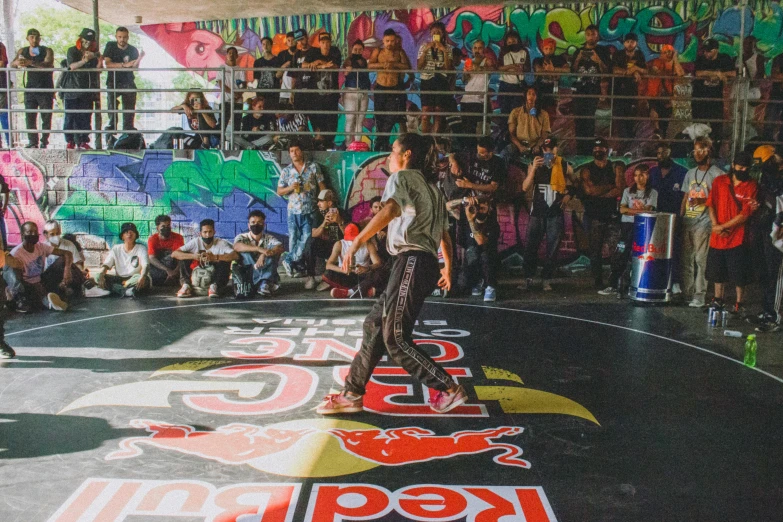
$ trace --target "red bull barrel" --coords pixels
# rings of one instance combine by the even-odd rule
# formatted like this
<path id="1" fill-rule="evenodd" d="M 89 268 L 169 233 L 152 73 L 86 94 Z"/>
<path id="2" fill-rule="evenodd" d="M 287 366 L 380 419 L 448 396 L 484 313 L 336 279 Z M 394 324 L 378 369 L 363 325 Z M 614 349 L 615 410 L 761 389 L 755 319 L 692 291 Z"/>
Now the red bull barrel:
<path id="1" fill-rule="evenodd" d="M 630 289 L 630 298 L 636 301 L 656 303 L 662 303 L 671 301 L 671 288 L 674 258 L 674 237 L 676 215 L 668 213 L 644 213 L 635 215 L 634 224 L 634 232 L 632 246 L 632 258 Z"/>

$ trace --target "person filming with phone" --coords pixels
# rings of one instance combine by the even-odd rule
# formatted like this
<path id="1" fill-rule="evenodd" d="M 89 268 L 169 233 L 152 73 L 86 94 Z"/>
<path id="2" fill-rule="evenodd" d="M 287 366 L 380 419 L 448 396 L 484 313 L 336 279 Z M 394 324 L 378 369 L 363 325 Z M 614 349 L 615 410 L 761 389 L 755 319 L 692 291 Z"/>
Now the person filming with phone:
<path id="1" fill-rule="evenodd" d="M 302 258 L 306 274 L 305 289 L 314 289 L 315 285 L 315 266 L 318 258 L 326 260 L 330 259 L 334 244 L 343 239 L 346 225 L 350 222 L 337 207 L 337 197 L 334 191 L 328 189 L 324 189 L 319 192 L 317 202 L 317 209 L 312 214 L 311 220 L 312 226 L 312 233 L 305 245 Z M 331 286 L 326 282 L 322 282 L 317 287 L 318 291 L 328 290 Z"/>

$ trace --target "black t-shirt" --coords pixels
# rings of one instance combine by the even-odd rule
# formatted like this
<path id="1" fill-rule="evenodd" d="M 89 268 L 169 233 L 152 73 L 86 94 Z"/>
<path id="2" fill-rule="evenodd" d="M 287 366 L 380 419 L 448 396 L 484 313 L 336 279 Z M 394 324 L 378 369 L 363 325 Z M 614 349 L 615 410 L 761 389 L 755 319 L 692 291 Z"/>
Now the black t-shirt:
<path id="1" fill-rule="evenodd" d="M 339 88 L 339 72 L 315 72 L 312 77 L 312 88 L 320 90 L 333 90 Z M 312 63 L 321 60 L 329 61 L 333 62 L 335 68 L 339 68 L 342 63 L 341 52 L 334 46 L 330 48 L 328 56 L 323 55 L 320 48 L 311 48 L 305 55 L 305 62 Z M 339 96 L 339 93 L 324 93 L 324 95 L 331 96 Z"/>
<path id="2" fill-rule="evenodd" d="M 35 72 L 35 69 L 26 69 L 26 88 L 53 88 L 53 72 L 49 71 Z M 21 53 L 25 59 L 36 64 L 41 64 L 45 61 L 47 53 L 49 49 L 44 46 L 38 46 L 38 53 L 35 57 L 31 55 L 29 47 L 25 47 Z"/>
<path id="3" fill-rule="evenodd" d="M 561 205 L 565 194 L 559 193 L 552 190 L 551 182 L 552 168 L 543 165 L 534 172 L 534 192 L 532 206 L 530 215 L 536 217 L 556 217 L 564 214 Z M 563 173 L 565 175 L 567 171 L 568 165 L 564 159 L 560 158 L 562 163 Z"/>
<path id="4" fill-rule="evenodd" d="M 586 215 L 590 217 L 602 220 L 609 220 L 617 210 L 617 198 L 582 195 L 582 200 Z M 591 162 L 584 167 L 589 170 L 592 183 L 597 186 L 614 185 L 615 181 L 614 169 L 610 161 L 603 167 L 596 166 L 595 162 Z"/>
<path id="5" fill-rule="evenodd" d="M 300 71 L 292 72 L 291 74 L 296 80 L 296 89 L 315 89 L 316 77 L 310 70 L 306 71 Z M 291 68 L 302 68 L 302 64 L 305 63 L 307 54 L 315 48 L 310 48 L 305 51 L 297 50 L 294 54 L 292 58 Z M 320 55 L 320 49 L 317 50 Z"/>
<path id="6" fill-rule="evenodd" d="M 279 81 L 276 76 L 276 71 L 266 71 L 257 70 L 253 72 L 253 79 L 258 80 L 257 87 L 259 89 L 270 89 L 277 88 L 279 84 Z M 269 60 L 263 57 L 256 59 L 253 64 L 253 68 L 275 68 L 280 67 L 281 63 L 278 57 L 273 56 L 273 58 Z M 264 93 L 270 95 L 272 93 Z"/>
<path id="7" fill-rule="evenodd" d="M 447 170 L 440 178 L 438 184 L 439 188 L 444 195 L 445 199 L 449 201 L 462 198 L 470 195 L 470 190 L 458 187 L 456 183 L 457 178 Z"/>
<path id="8" fill-rule="evenodd" d="M 495 244 L 495 249 L 500 235 L 500 227 L 496 216 L 489 215 L 483 223 L 474 222 L 475 226 L 487 239 L 483 246 L 485 247 Z M 460 210 L 460 214 L 457 238 L 458 245 L 465 249 L 478 245 L 473 236 L 473 233 L 468 222 L 464 205 Z"/>
<path id="9" fill-rule="evenodd" d="M 639 49 L 635 49 L 634 53 L 629 57 L 625 49 L 617 51 L 613 56 L 612 61 L 612 67 L 626 70 L 631 65 L 645 69 L 647 68 L 645 59 L 643 54 Z M 634 78 L 631 76 L 629 77 L 616 77 L 614 83 L 614 93 L 620 95 L 638 95 L 638 86 Z"/>
<path id="10" fill-rule="evenodd" d="M 139 56 L 138 50 L 132 45 L 127 45 L 125 49 L 120 49 L 115 41 L 111 41 L 106 44 L 103 54 L 104 58 L 109 58 L 113 63 L 118 64 L 127 63 L 137 59 Z M 131 88 L 135 88 L 134 72 L 108 72 L 106 87 Z M 110 69 L 110 71 L 115 71 L 115 69 Z"/>
<path id="11" fill-rule="evenodd" d="M 252 140 L 257 138 L 264 134 L 275 130 L 276 126 L 276 120 L 273 114 L 262 114 L 261 118 L 257 118 L 251 113 L 244 116 L 241 121 L 241 132 L 243 133 Z M 257 131 L 253 129 L 257 127 Z"/>
<path id="12" fill-rule="evenodd" d="M 559 82 L 559 76 L 551 76 L 543 72 L 537 72 L 535 75 L 536 78 L 535 83 L 539 93 L 552 93 L 554 89 L 554 85 Z M 568 65 L 568 61 L 565 55 L 554 55 L 550 57 L 540 57 L 533 60 L 533 67 L 534 71 L 538 67 L 544 68 L 543 67 L 546 62 L 550 63 L 556 68 L 561 68 Z"/>
<path id="13" fill-rule="evenodd" d="M 500 156 L 494 155 L 487 160 L 480 159 L 474 151 L 468 156 L 467 167 L 464 175 L 467 180 L 475 184 L 486 185 L 495 182 L 502 186 L 506 178 L 506 164 Z"/>
<path id="14" fill-rule="evenodd" d="M 605 71 L 611 63 L 611 52 L 606 46 L 598 46 L 592 49 L 587 49 L 583 47 L 578 51 L 572 66 L 572 72 L 579 73 L 581 77 L 576 80 L 575 87 L 580 94 L 599 94 L 601 78 L 596 76 L 581 76 L 587 74 L 598 74 Z M 591 58 L 592 54 L 596 54 L 601 62 L 604 69 Z"/>
<path id="15" fill-rule="evenodd" d="M 719 53 L 715 60 L 708 60 L 704 56 L 700 56 L 696 59 L 695 66 L 696 72 L 705 71 L 714 71 L 729 72 L 735 70 L 735 60 L 726 54 Z M 722 81 L 710 79 L 702 79 L 698 78 L 693 81 L 693 97 L 716 98 L 723 98 L 723 90 L 724 86 Z M 716 114 L 716 118 L 721 117 Z M 694 102 L 699 103 L 695 99 Z"/>
<path id="16" fill-rule="evenodd" d="M 338 224 L 334 222 L 326 226 L 323 234 L 319 238 L 315 238 L 333 243 L 343 239 L 343 233 Z M 324 214 L 317 208 L 312 214 L 312 229 L 319 228 L 324 221 Z M 338 209 L 337 210 L 342 215 L 344 223 L 349 223 L 351 219 L 347 219 L 344 213 Z"/>

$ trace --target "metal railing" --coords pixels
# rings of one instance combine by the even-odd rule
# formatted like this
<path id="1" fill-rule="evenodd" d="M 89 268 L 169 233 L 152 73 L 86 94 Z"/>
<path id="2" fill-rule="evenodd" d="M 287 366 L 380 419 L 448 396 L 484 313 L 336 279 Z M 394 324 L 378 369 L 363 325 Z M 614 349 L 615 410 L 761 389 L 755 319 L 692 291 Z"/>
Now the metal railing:
<path id="1" fill-rule="evenodd" d="M 493 126 L 506 130 L 509 115 L 497 111 L 492 104 L 504 97 L 517 99 L 516 107 L 525 105 L 525 92 L 496 92 L 493 87 L 500 71 L 436 71 L 450 78 L 451 89 L 443 91 L 422 91 L 417 70 L 393 71 L 399 75 L 400 88 L 396 90 L 382 90 L 383 95 L 404 95 L 406 100 L 424 95 L 444 96 L 448 106 L 436 112 L 396 111 L 346 111 L 338 106 L 321 108 L 303 107 L 296 100 L 306 96 L 352 93 L 377 94 L 375 90 L 347 89 L 258 88 L 246 87 L 245 80 L 249 74 L 258 71 L 274 73 L 281 71 L 299 76 L 331 74 L 369 74 L 371 78 L 380 70 L 374 69 L 346 71 L 342 69 L 246 68 L 227 67 L 196 69 L 140 69 L 145 72 L 198 72 L 220 80 L 222 88 L 119 88 L 98 86 L 88 89 L 37 89 L 15 86 L 9 81 L 6 88 L 8 107 L 0 110 L 8 115 L 8 128 L 0 133 L 12 135 L 10 146 L 21 142 L 19 134 L 32 134 L 115 135 L 121 132 L 116 129 L 84 129 L 32 129 L 15 120 L 14 116 L 27 113 L 72 115 L 88 113 L 100 123 L 102 114 L 114 115 L 117 128 L 124 114 L 180 114 L 184 111 L 167 106 L 151 109 L 105 109 L 103 102 L 88 109 L 73 110 L 55 105 L 52 109 L 28 109 L 15 106 L 20 93 L 80 94 L 85 98 L 117 97 L 125 93 L 178 93 L 197 92 L 219 96 L 219 107 L 191 111 L 195 114 L 214 114 L 216 126 L 206 129 L 181 129 L 180 134 L 217 138 L 217 148 L 234 149 L 237 135 L 244 136 L 248 131 L 234 130 L 235 122 L 248 112 L 259 112 L 276 116 L 307 113 L 303 116 L 338 115 L 374 116 L 392 116 L 401 126 L 407 117 L 457 117 L 480 123 L 481 132 L 452 129 L 447 134 L 439 131 L 426 133 L 437 137 L 474 138 L 481 134 L 488 134 Z M 526 72 L 518 76 L 536 79 L 540 76 L 557 77 L 556 85 L 561 87 L 553 94 L 538 94 L 538 102 L 543 96 L 554 97 L 555 110 L 570 101 L 572 113 L 559 116 L 576 120 L 607 120 L 606 107 L 608 102 L 608 138 L 619 144 L 633 143 L 641 139 L 637 136 L 616 135 L 617 125 L 629 122 L 633 125 L 650 119 L 649 115 L 640 114 L 638 104 L 664 100 L 669 103 L 692 107 L 694 103 L 723 103 L 724 114 L 715 114 L 708 118 L 684 120 L 674 114 L 668 117 L 659 116 L 658 121 L 683 125 L 698 123 L 731 125 L 730 140 L 732 147 L 743 148 L 748 139 L 748 114 L 752 103 L 765 103 L 776 109 L 783 109 L 783 100 L 750 100 L 748 95 L 752 81 L 740 76 L 727 82 L 729 91 L 735 93 L 733 97 L 699 98 L 688 94 L 660 96 L 614 94 L 617 79 L 631 79 L 611 74 L 588 74 L 548 71 L 542 74 Z M 234 100 L 252 95 L 273 99 L 284 93 L 293 95 L 293 106 L 274 103 L 260 111 L 253 111 L 248 107 L 237 108 Z M 306 135 L 311 138 L 316 130 L 320 136 L 354 135 L 353 129 L 308 129 L 302 130 L 277 130 L 267 133 L 279 137 Z M 466 73 L 485 76 L 482 91 L 459 91 L 459 78 Z M 692 88 L 693 83 L 703 79 L 689 76 L 668 76 L 646 75 L 645 80 L 655 79 Z M 466 95 L 480 97 L 483 110 L 479 112 L 460 111 L 457 100 Z M 584 84 L 588 78 L 593 78 L 593 91 L 601 91 L 601 84 L 608 85 L 604 92 L 589 94 L 567 89 L 569 84 Z M 155 135 L 179 132 L 168 127 L 149 129 L 122 129 L 125 134 Z M 604 114 L 576 114 L 575 107 L 584 103 L 603 108 Z M 617 107 L 627 105 L 637 103 L 637 114 L 615 114 Z M 783 120 L 759 122 L 769 138 L 769 129 L 781 128 Z M 376 129 L 362 134 L 382 139 L 399 134 L 395 132 L 380 132 Z M 79 69 L 68 74 L 113 73 L 117 71 L 103 69 Z M 594 132 L 572 138 L 577 142 L 594 139 Z M 61 72 L 65 69 L 34 69 L 36 74 Z M 25 69 L 0 69 L 0 74 L 10 73 L 11 77 Z M 730 102 L 731 118 L 723 117 Z M 123 69 L 123 73 L 138 73 L 139 69 Z M 669 138 L 668 142 L 689 141 Z M 229 129 L 227 118 L 232 122 Z"/>

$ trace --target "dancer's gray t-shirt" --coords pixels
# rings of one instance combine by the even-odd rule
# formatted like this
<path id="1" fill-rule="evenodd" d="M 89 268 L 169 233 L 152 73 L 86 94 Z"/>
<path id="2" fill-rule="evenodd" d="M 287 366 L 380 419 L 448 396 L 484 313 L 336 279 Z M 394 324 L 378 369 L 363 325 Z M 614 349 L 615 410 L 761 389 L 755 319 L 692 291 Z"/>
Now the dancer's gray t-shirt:
<path id="1" fill-rule="evenodd" d="M 400 207 L 401 215 L 393 219 L 388 226 L 387 244 L 389 253 L 395 255 L 410 251 L 424 251 L 436 256 L 444 233 L 448 227 L 447 211 L 443 194 L 435 187 L 427 182 L 422 173 L 416 170 L 404 170 L 393 174 L 388 179 L 382 198 L 384 203 L 393 198 Z"/>

